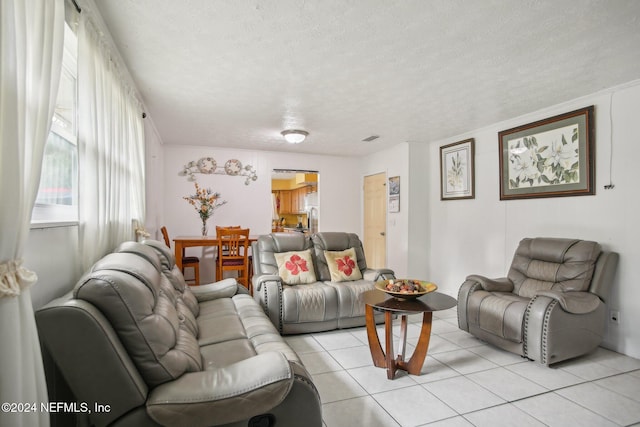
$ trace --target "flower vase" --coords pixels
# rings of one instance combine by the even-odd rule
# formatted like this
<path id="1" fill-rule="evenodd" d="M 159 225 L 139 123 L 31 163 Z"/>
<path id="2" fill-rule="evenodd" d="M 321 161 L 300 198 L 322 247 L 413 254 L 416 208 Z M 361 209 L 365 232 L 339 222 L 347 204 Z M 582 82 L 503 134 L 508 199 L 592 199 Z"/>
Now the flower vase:
<path id="1" fill-rule="evenodd" d="M 202 236 L 207 236 L 208 232 L 208 228 L 207 221 L 206 219 L 202 219 L 202 229 L 201 227 Z"/>

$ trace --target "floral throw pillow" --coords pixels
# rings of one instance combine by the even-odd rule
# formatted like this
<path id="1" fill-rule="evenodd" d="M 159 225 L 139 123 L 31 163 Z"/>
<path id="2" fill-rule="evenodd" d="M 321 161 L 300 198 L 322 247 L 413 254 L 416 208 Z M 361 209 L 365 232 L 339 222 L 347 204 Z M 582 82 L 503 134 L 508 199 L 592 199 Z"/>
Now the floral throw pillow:
<path id="1" fill-rule="evenodd" d="M 278 273 L 284 283 L 289 285 L 306 284 L 314 283 L 316 281 L 316 277 L 311 255 L 311 249 L 299 252 L 293 251 L 294 252 L 274 253 L 278 267 Z"/>
<path id="2" fill-rule="evenodd" d="M 324 251 L 325 256 L 331 277 L 331 282 L 353 281 L 362 279 L 362 275 L 358 267 L 356 254 L 354 248 L 350 248 L 343 251 Z"/>

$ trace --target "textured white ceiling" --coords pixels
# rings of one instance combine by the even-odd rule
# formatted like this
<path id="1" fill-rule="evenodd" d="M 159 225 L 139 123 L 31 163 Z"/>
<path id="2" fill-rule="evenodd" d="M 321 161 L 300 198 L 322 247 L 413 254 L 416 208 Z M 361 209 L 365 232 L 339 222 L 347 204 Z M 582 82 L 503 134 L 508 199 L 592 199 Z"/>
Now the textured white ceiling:
<path id="1" fill-rule="evenodd" d="M 466 0 L 215 0 L 96 0 L 97 6 L 139 90 L 164 143 L 360 156 L 406 141 L 429 143 L 640 78 L 640 0 Z M 294 146 L 282 141 L 280 130 L 299 127 L 311 133 L 304 143 Z M 370 135 L 381 135 L 374 142 L 361 142 Z"/>

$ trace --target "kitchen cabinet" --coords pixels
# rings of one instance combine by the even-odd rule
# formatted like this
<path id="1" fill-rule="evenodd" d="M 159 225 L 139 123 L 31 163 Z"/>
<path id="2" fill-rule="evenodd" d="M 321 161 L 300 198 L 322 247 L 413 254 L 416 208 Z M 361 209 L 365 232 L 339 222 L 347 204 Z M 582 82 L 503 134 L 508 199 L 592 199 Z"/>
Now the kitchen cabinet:
<path id="1" fill-rule="evenodd" d="M 291 203 L 292 207 L 292 213 L 299 213 L 304 212 L 305 206 L 305 197 L 307 193 L 307 186 L 306 186 L 293 190 L 292 191 L 292 199 Z"/>
<path id="2" fill-rule="evenodd" d="M 292 205 L 292 198 L 291 191 L 287 190 L 283 190 L 279 192 L 280 203 L 280 207 L 279 211 L 281 214 L 284 213 L 291 213 Z"/>
<path id="3" fill-rule="evenodd" d="M 304 212 L 305 206 L 305 197 L 311 187 L 310 186 L 307 186 L 296 189 L 290 190 L 279 190 L 280 206 L 279 212 L 282 214 L 296 214 Z"/>
<path id="4" fill-rule="evenodd" d="M 290 190 L 291 198 L 291 213 L 298 213 L 300 210 L 299 203 L 299 199 L 297 194 L 297 190 Z"/>

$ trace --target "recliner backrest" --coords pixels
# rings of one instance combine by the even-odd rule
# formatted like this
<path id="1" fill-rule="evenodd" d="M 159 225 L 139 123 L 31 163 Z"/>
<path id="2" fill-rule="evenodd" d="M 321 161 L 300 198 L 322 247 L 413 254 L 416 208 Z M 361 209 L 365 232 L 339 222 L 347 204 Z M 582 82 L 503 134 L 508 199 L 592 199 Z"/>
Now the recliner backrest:
<path id="1" fill-rule="evenodd" d="M 199 305 L 196 298 L 185 283 L 182 275 L 179 269 L 173 264 L 173 269 L 169 270 L 163 256 L 150 245 L 132 241 L 129 241 L 121 243 L 114 251 L 118 253 L 131 253 L 142 257 L 154 265 L 154 267 L 164 275 L 160 281 L 160 285 L 166 296 L 176 308 L 181 319 L 190 330 L 197 338 L 199 333 L 196 318 L 199 312 Z"/>
<path id="2" fill-rule="evenodd" d="M 320 232 L 313 235 L 312 239 L 314 247 L 316 261 L 316 272 L 318 280 L 327 281 L 331 281 L 331 276 L 324 253 L 324 251 L 342 251 L 351 248 L 355 249 L 358 267 L 362 271 L 368 268 L 367 266 L 362 243 L 356 233 L 336 232 Z"/>
<path id="3" fill-rule="evenodd" d="M 107 255 L 96 263 L 87 274 L 80 279 L 73 292 L 75 298 L 88 301 L 99 309 L 111 324 L 146 383 L 152 387 L 177 378 L 186 372 L 202 371 L 202 361 L 196 336 L 179 311 L 175 293 L 166 291 L 170 285 L 167 279 L 156 266 L 144 257 L 133 253 L 120 252 Z"/>
<path id="4" fill-rule="evenodd" d="M 180 295 L 195 317 L 198 317 L 200 307 L 197 300 L 190 287 L 186 283 L 181 270 L 177 267 L 174 255 L 170 248 L 163 244 L 159 241 L 151 239 L 145 239 L 142 244 L 154 250 L 157 254 L 161 263 L 160 267 L 162 272 L 169 280 L 173 286 Z"/>
<path id="5" fill-rule="evenodd" d="M 253 254 L 254 258 L 255 269 L 259 274 L 278 275 L 278 266 L 274 254 L 295 251 L 304 251 L 313 247 L 310 237 L 306 236 L 302 233 L 273 233 L 266 235 L 261 235 L 258 239 L 252 246 L 256 248 Z"/>
<path id="6" fill-rule="evenodd" d="M 540 290 L 552 290 L 564 292 L 571 291 L 588 291 L 593 275 L 596 262 L 602 250 L 600 245 L 596 242 L 574 239 L 550 238 L 524 238 L 520 243 L 515 254 L 507 277 L 514 283 L 514 293 L 523 297 L 532 297 Z"/>

